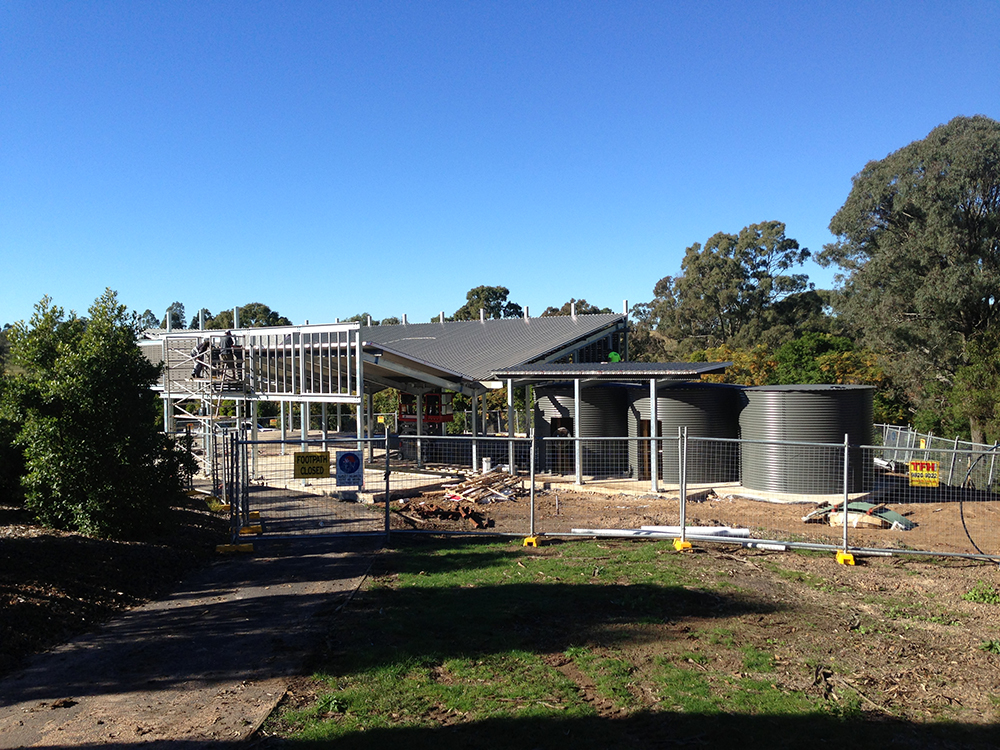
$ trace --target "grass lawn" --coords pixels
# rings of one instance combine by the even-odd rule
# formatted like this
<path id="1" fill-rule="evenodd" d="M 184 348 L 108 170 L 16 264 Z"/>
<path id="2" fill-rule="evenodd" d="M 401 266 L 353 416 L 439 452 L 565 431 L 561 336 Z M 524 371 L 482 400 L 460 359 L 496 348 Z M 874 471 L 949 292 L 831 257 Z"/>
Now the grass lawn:
<path id="1" fill-rule="evenodd" d="M 495 748 L 788 747 L 851 745 L 855 747 L 996 747 L 1000 732 L 996 724 L 1000 687 L 974 707 L 964 695 L 954 704 L 886 699 L 885 689 L 904 660 L 886 660 L 886 651 L 899 641 L 925 644 L 928 653 L 962 623 L 960 615 L 920 620 L 919 612 L 942 612 L 941 598 L 907 599 L 911 619 L 902 619 L 892 597 L 864 605 L 864 616 L 842 610 L 858 597 L 845 570 L 827 557 L 786 555 L 763 558 L 717 550 L 677 554 L 668 542 L 572 541 L 527 549 L 514 542 L 419 539 L 380 553 L 369 582 L 332 621 L 308 699 L 287 703 L 265 729 L 266 741 L 296 746 L 329 745 L 346 748 Z M 997 656 L 972 644 L 971 665 L 988 666 Z M 979 607 L 987 589 L 972 576 L 968 588 L 979 585 Z M 940 693 L 958 695 L 948 684 Z"/>

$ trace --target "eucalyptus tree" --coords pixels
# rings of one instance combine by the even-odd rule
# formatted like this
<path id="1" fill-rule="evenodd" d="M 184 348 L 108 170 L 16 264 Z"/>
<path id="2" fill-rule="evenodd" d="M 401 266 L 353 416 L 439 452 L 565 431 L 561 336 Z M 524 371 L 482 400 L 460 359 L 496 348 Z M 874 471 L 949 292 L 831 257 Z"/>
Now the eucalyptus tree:
<path id="1" fill-rule="evenodd" d="M 512 318 L 522 316 L 522 306 L 508 300 L 509 289 L 502 286 L 483 286 L 473 287 L 466 295 L 466 303 L 451 316 L 450 320 L 474 320 L 479 318 L 481 309 L 487 319 Z"/>
<path id="2" fill-rule="evenodd" d="M 576 314 L 609 314 L 614 311 L 610 308 L 601 308 L 595 305 L 588 303 L 584 298 L 578 299 L 572 298 L 558 308 L 551 306 L 547 307 L 541 314 L 542 317 L 555 316 L 565 316 L 570 314 L 575 309 Z"/>
<path id="3" fill-rule="evenodd" d="M 818 256 L 821 263 L 840 266 L 843 289 L 842 316 L 860 332 L 864 344 L 885 354 L 886 367 L 925 407 L 940 411 L 954 404 L 953 386 L 959 369 L 980 365 L 986 377 L 994 367 L 972 350 L 1000 320 L 1000 123 L 986 117 L 957 117 L 931 131 L 928 136 L 866 165 L 854 178 L 847 200 L 830 222 L 830 229 L 837 239 Z M 973 434 L 979 431 L 975 414 L 969 414 Z M 968 370 L 965 377 L 976 379 Z"/>
<path id="4" fill-rule="evenodd" d="M 742 346 L 759 342 L 769 329 L 798 308 L 793 303 L 796 295 L 804 295 L 812 289 L 806 274 L 789 272 L 804 262 L 811 254 L 794 239 L 786 236 L 786 225 L 778 221 L 766 221 L 745 227 L 737 234 L 718 232 L 703 244 L 697 243 L 687 248 L 681 265 L 682 275 L 663 277 L 654 287 L 654 299 L 642 307 L 635 317 L 656 332 L 661 340 L 667 342 L 667 349 L 682 353 L 723 345 Z"/>

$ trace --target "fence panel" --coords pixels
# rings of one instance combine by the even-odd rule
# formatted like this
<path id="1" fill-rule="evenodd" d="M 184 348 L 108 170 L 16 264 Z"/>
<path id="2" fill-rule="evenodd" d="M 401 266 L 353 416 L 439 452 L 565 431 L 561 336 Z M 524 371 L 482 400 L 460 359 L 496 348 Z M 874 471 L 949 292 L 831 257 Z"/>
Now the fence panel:
<path id="1" fill-rule="evenodd" d="M 870 531 L 865 523 L 851 529 L 851 545 L 876 549 L 915 550 L 945 554 L 1000 555 L 1000 501 L 992 472 L 997 450 L 967 443 L 955 447 L 955 441 L 933 441 L 924 439 L 923 448 L 914 440 L 905 451 L 898 449 L 900 443 L 865 448 L 867 474 L 865 484 L 869 491 L 868 503 L 885 506 L 905 519 L 906 530 L 897 529 Z"/>
<path id="2" fill-rule="evenodd" d="M 384 466 L 384 439 L 359 442 L 355 437 L 300 440 L 240 440 L 243 485 L 242 498 L 234 512 L 239 515 L 235 522 L 245 536 L 283 537 L 292 536 L 324 536 L 348 533 L 385 533 L 385 505 L 374 501 L 376 497 L 384 498 L 384 470 L 379 469 L 379 458 Z M 338 486 L 335 466 L 338 451 L 358 451 L 367 457 L 363 470 L 362 486 Z M 329 453 L 331 477 L 295 478 L 295 453 Z"/>
<path id="3" fill-rule="evenodd" d="M 359 442 L 356 438 L 239 441 L 241 461 L 234 467 L 232 437 L 213 439 L 211 449 L 218 452 L 219 477 L 239 511 L 238 526 L 259 526 L 264 536 L 309 536 L 348 533 L 384 533 L 387 527 L 394 531 L 530 534 L 657 534 L 756 543 L 843 548 L 859 551 L 1000 556 L 1000 498 L 997 493 L 996 448 L 949 442 L 947 447 L 904 430 L 882 431 L 882 446 L 863 446 L 690 437 L 636 438 L 513 438 L 505 436 L 408 436 Z M 364 484 L 361 488 L 337 487 L 335 478 L 298 479 L 292 472 L 295 452 L 355 450 L 364 446 Z"/>

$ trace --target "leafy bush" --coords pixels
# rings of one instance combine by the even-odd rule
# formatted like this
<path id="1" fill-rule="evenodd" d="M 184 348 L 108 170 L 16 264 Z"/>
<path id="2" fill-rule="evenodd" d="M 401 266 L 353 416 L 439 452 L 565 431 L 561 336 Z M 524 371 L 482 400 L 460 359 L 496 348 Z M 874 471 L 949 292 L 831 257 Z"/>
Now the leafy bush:
<path id="1" fill-rule="evenodd" d="M 142 355 L 137 345 L 138 320 L 118 303 L 115 293 L 108 289 L 91 307 L 87 321 L 65 316 L 62 310 L 43 298 L 28 324 L 18 323 L 11 332 L 11 356 L 24 371 L 8 410 L 21 426 L 15 442 L 23 449 L 26 470 L 22 479 L 26 505 L 43 524 L 101 536 L 132 539 L 156 524 L 181 486 L 180 458 L 173 442 L 156 428 L 159 400 L 151 388 L 160 371 Z"/>

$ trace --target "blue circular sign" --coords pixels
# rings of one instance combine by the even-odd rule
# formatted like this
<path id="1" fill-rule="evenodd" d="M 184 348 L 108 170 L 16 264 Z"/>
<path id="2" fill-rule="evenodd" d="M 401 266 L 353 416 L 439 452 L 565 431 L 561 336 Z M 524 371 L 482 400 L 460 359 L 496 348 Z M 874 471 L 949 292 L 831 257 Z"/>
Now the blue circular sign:
<path id="1" fill-rule="evenodd" d="M 347 474 L 353 474 L 358 473 L 361 468 L 361 463 L 360 459 L 356 453 L 343 453 L 338 459 L 338 471 Z"/>

